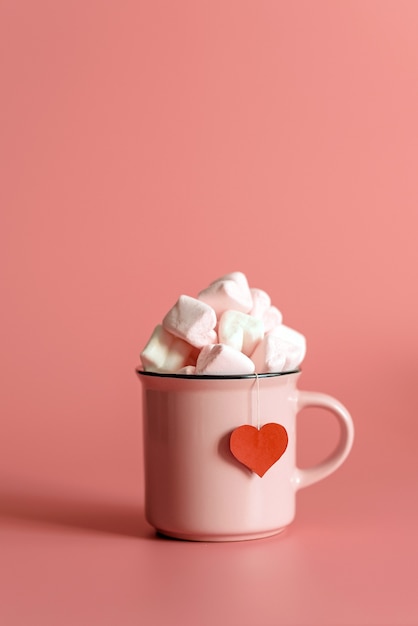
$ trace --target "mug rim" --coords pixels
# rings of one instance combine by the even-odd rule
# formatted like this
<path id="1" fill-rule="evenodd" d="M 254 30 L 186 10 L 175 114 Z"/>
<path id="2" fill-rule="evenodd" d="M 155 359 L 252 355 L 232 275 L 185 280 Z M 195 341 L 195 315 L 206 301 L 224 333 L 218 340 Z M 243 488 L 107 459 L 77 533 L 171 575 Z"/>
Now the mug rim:
<path id="1" fill-rule="evenodd" d="M 282 372 L 270 372 L 247 374 L 216 374 L 218 375 L 212 374 L 208 375 L 204 374 L 183 374 L 167 372 L 146 371 L 140 368 L 136 368 L 135 371 L 139 376 L 147 376 L 161 378 L 183 379 L 206 380 L 222 380 L 245 379 L 250 379 L 269 378 L 283 376 L 300 373 L 302 369 L 298 368 Z"/>

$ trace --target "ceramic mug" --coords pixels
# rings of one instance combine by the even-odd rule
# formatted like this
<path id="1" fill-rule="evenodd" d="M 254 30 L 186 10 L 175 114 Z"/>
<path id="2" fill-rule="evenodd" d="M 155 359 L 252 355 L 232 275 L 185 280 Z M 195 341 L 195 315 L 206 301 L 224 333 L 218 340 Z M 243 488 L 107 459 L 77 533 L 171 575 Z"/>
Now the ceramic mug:
<path id="1" fill-rule="evenodd" d="M 354 428 L 349 412 L 339 401 L 325 394 L 298 390 L 297 385 L 300 371 L 285 373 L 236 376 L 207 376 L 164 374 L 137 370 L 143 389 L 143 421 L 145 476 L 145 512 L 147 520 L 161 534 L 182 539 L 204 541 L 234 541 L 261 538 L 279 533 L 294 520 L 296 492 L 324 478 L 336 470 L 349 454 L 353 442 Z M 299 410 L 310 406 L 324 407 L 334 413 L 340 425 L 340 438 L 336 449 L 325 461 L 307 470 L 296 467 L 296 417 Z"/>

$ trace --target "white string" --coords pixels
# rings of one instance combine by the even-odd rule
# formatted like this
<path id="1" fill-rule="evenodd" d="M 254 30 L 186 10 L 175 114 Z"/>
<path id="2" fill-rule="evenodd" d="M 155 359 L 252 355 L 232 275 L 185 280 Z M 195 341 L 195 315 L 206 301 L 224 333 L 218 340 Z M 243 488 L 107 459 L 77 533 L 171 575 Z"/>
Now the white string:
<path id="1" fill-rule="evenodd" d="M 256 379 L 256 408 L 257 426 L 257 430 L 260 430 L 260 408 L 259 387 L 259 380 L 258 375 L 259 374 L 255 373 Z"/>

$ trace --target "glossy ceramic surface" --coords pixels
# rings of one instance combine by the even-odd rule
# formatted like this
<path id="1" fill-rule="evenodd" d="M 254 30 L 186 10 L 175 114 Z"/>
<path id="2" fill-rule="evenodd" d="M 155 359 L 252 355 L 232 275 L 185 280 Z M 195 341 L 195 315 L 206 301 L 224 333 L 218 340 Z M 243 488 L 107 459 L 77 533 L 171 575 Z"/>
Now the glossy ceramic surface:
<path id="1" fill-rule="evenodd" d="M 294 520 L 295 512 L 295 494 L 297 490 L 320 480 L 336 470 L 349 453 L 353 440 L 353 424 L 348 412 L 335 398 L 322 394 L 297 390 L 298 372 L 262 377 L 188 377 L 149 375 L 138 371 L 143 387 L 143 408 L 146 514 L 147 519 L 152 526 L 165 535 L 184 539 L 208 541 L 229 541 L 260 538 L 278 533 Z M 341 426 L 341 433 L 338 447 L 329 458 L 317 467 L 302 470 L 296 467 L 296 417 L 299 410 L 307 406 L 320 406 L 333 411 Z M 234 458 L 229 447 L 230 435 L 234 429 L 244 424 L 262 426 L 267 423 L 279 423 L 287 429 L 289 442 L 283 455 L 261 478 Z"/>

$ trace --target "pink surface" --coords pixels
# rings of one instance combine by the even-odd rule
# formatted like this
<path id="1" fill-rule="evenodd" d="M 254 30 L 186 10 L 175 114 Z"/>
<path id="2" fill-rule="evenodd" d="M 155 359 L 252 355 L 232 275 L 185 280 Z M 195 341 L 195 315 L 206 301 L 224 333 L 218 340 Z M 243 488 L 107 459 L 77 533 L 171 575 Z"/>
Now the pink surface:
<path id="1" fill-rule="evenodd" d="M 176 538 L 205 541 L 249 540 L 276 534 L 294 521 L 297 491 L 330 475 L 344 462 L 352 447 L 354 430 L 351 417 L 338 401 L 328 396 L 296 389 L 300 373 L 252 378 L 209 378 L 165 376 L 139 372 L 143 390 L 143 428 L 145 484 L 145 518 L 160 533 Z M 324 407 L 333 413 L 340 426 L 340 434 L 335 453 L 324 462 L 307 469 L 298 468 L 296 463 L 297 435 L 296 416 L 301 407 Z"/>
<path id="2" fill-rule="evenodd" d="M 412 0 L 285 2 L 60 2 L 4 0 L 0 4 L 1 123 L 0 248 L 1 274 L 0 516 L 0 623 L 5 625 L 150 624 L 417 625 L 416 579 L 418 574 L 417 331 L 418 76 L 417 3 Z M 299 386 L 332 394 L 346 405 L 355 420 L 356 440 L 350 457 L 334 476 L 298 494 L 296 520 L 284 535 L 238 544 L 194 544 L 156 538 L 143 517 L 140 386 L 134 373 L 140 349 L 181 291 L 193 296 L 217 276 L 235 270 L 245 271 L 251 284 L 267 290 L 289 324 L 308 336 L 308 351 Z M 311 410 L 301 413 L 299 460 L 305 466 L 324 458 L 338 438 L 332 416 Z"/>

